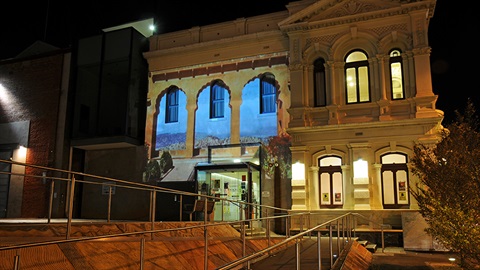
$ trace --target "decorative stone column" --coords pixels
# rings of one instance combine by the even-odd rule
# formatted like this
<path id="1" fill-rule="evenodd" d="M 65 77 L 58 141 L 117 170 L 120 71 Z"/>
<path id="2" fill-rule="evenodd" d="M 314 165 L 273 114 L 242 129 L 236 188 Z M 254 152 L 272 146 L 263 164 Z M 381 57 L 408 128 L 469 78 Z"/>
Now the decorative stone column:
<path id="1" fill-rule="evenodd" d="M 310 169 L 310 183 L 311 181 L 309 192 L 310 206 L 310 210 L 319 210 L 320 208 L 320 194 L 319 189 L 320 191 L 319 182 L 319 167 L 317 166 L 311 166 Z"/>
<path id="2" fill-rule="evenodd" d="M 373 164 L 373 167 L 375 171 L 375 174 L 372 180 L 371 189 L 371 203 L 372 209 L 381 209 L 383 208 L 382 201 L 382 196 L 381 175 L 381 170 L 382 164 Z"/>

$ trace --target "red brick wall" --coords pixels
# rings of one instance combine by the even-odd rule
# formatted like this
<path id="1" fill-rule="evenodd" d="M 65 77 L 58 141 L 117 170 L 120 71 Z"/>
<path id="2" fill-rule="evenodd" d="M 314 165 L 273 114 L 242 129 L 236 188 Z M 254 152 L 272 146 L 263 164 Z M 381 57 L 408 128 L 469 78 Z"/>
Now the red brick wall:
<path id="1" fill-rule="evenodd" d="M 21 121 L 30 121 L 30 129 L 26 163 L 35 165 L 53 167 L 55 149 L 56 133 L 63 68 L 63 62 L 64 54 L 60 52 L 56 54 L 42 57 L 19 61 L 10 61 L 6 63 L 0 63 L 0 73 L 1 83 L 13 97 L 7 109 L 0 114 L 0 123 L 7 123 Z M 47 217 L 49 184 L 42 184 L 42 178 L 26 177 L 24 182 L 22 212 L 22 217 Z M 26 168 L 26 174 L 41 175 L 43 170 L 31 168 Z"/>

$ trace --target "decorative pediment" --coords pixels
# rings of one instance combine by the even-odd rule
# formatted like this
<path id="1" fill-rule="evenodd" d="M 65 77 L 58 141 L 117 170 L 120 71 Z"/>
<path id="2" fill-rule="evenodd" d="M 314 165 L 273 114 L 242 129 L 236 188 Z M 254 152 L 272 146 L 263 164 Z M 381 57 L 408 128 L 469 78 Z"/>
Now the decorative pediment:
<path id="1" fill-rule="evenodd" d="M 384 10 L 387 16 L 388 13 L 390 16 L 392 12 L 402 12 L 402 6 L 411 4 L 424 2 L 425 3 L 434 2 L 436 1 L 410 0 L 320 0 L 293 14 L 278 24 L 283 29 L 302 25 L 315 24 L 315 22 L 330 21 L 332 25 L 336 23 L 333 21 L 345 22 L 346 17 L 350 18 L 355 17 L 360 17 L 363 15 L 372 15 L 379 16 Z"/>

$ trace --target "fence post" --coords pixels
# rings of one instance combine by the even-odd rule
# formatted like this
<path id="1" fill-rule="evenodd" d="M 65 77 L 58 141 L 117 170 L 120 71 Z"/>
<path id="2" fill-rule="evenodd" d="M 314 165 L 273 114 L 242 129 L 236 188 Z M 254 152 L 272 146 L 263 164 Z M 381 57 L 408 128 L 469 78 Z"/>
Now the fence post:
<path id="1" fill-rule="evenodd" d="M 154 233 L 153 231 L 155 228 L 155 220 L 156 202 L 156 192 L 154 188 L 152 191 L 151 201 L 152 205 L 151 222 L 151 229 L 152 231 L 151 235 L 151 239 L 152 241 L 154 237 Z"/>
<path id="2" fill-rule="evenodd" d="M 144 268 L 144 252 L 145 242 L 145 238 L 142 236 L 140 244 L 140 270 L 143 270 Z"/>
<path id="3" fill-rule="evenodd" d="M 12 269 L 17 270 L 19 269 L 20 260 L 20 256 L 19 255 L 15 255 L 14 260 L 14 268 Z"/>
<path id="4" fill-rule="evenodd" d="M 71 227 L 73 211 L 74 192 L 75 188 L 75 177 L 73 174 L 70 184 L 69 198 L 68 213 L 67 226 L 66 239 L 70 239 Z"/>
<path id="5" fill-rule="evenodd" d="M 51 220 L 53 204 L 54 190 L 54 181 L 52 178 L 51 182 L 50 193 L 49 201 L 48 218 L 48 224 L 50 224 Z"/>
<path id="6" fill-rule="evenodd" d="M 208 231 L 207 227 L 208 213 L 208 198 L 206 197 L 204 197 L 204 243 L 205 241 L 204 248 L 204 269 L 207 270 L 208 270 Z"/>
<path id="7" fill-rule="evenodd" d="M 113 186 L 109 185 L 109 189 L 108 206 L 107 220 L 108 224 L 110 222 L 111 214 L 111 209 L 112 193 L 112 187 Z"/>
<path id="8" fill-rule="evenodd" d="M 321 265 L 321 232 L 319 231 L 317 231 L 317 247 L 318 263 L 318 269 L 321 270 L 322 266 Z"/>

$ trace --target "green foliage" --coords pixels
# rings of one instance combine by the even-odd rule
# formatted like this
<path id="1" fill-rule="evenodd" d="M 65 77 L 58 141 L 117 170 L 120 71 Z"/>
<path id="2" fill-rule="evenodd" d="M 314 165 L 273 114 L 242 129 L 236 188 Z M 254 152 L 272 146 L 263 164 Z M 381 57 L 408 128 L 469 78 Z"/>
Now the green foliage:
<path id="1" fill-rule="evenodd" d="M 418 201 L 420 212 L 429 225 L 427 232 L 448 248 L 461 256 L 460 265 L 466 269 L 476 269 L 480 260 L 480 136 L 478 129 L 478 121 L 473 104 L 469 100 L 463 115 L 456 111 L 457 120 L 447 126 L 442 133 L 442 139 L 436 146 L 432 146 L 419 144 L 414 147 L 414 154 L 411 159 L 412 173 L 418 176 L 420 181 L 411 192 L 412 196 Z"/>

